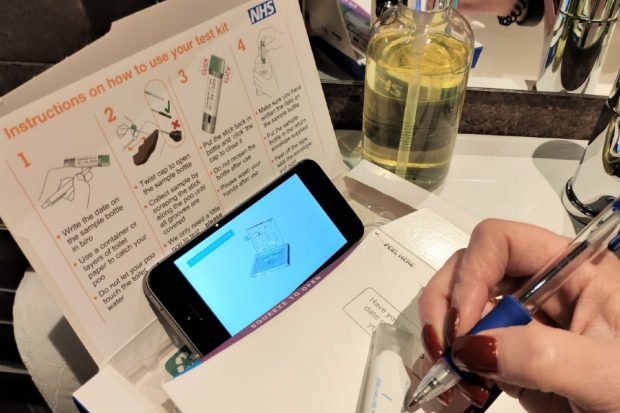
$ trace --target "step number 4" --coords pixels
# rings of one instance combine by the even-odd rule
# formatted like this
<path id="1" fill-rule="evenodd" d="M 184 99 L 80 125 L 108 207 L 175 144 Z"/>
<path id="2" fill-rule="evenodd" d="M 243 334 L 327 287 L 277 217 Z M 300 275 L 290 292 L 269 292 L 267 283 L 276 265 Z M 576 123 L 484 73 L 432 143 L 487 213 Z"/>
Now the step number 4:
<path id="1" fill-rule="evenodd" d="M 242 52 L 246 50 L 246 47 L 242 39 L 240 38 L 239 38 L 237 47 L 238 49 L 238 50 L 242 51 Z"/>
<path id="2" fill-rule="evenodd" d="M 20 152 L 16 155 L 22 160 L 24 168 L 27 168 L 32 165 L 31 164 L 24 154 L 23 152 Z"/>

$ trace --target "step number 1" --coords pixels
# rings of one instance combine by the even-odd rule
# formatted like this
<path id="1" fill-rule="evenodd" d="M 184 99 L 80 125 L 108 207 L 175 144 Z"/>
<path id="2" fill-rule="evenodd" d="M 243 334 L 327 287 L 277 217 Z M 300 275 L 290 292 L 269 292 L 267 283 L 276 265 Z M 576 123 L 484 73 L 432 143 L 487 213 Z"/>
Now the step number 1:
<path id="1" fill-rule="evenodd" d="M 27 168 L 32 165 L 31 164 L 24 154 L 23 152 L 19 152 L 17 155 L 22 161 L 25 168 Z"/>

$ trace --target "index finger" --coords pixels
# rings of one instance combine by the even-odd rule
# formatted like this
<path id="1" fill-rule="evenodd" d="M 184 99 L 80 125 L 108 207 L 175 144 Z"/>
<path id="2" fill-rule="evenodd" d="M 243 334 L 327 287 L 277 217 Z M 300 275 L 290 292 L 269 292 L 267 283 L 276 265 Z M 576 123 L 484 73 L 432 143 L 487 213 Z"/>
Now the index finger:
<path id="1" fill-rule="evenodd" d="M 454 324 L 446 326 L 447 334 L 456 336 L 465 334 L 480 320 L 485 306 L 495 287 L 505 276 L 514 277 L 531 276 L 551 258 L 565 247 L 569 240 L 550 231 L 533 225 L 493 219 L 481 222 L 473 231 L 469 245 L 457 267 L 450 302 Z M 450 342 L 452 337 L 447 337 Z"/>
<path id="2" fill-rule="evenodd" d="M 516 277 L 524 277 L 534 273 L 556 252 L 566 244 L 566 239 L 542 228 L 527 224 L 492 219 L 481 222 L 473 231 L 467 249 L 456 252 L 437 273 L 424 289 L 419 302 L 419 312 L 422 323 L 431 325 L 438 336 L 439 343 L 451 342 L 454 336 L 466 333 L 480 318 L 492 292 L 505 275 Z M 448 326 L 444 326 L 449 311 Z M 450 336 L 446 341 L 446 333 Z"/>

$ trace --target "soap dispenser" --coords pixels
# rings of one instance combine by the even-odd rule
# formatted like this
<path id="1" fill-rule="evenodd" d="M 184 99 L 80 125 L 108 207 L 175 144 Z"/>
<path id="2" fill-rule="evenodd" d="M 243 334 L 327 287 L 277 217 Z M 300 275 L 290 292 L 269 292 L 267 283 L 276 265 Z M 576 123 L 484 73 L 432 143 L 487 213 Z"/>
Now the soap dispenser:
<path id="1" fill-rule="evenodd" d="M 432 190 L 442 183 L 448 172 L 463 105 L 473 47 L 473 34 L 465 18 L 452 7 L 452 0 L 410 0 L 408 7 L 401 1 L 383 11 L 372 27 L 367 51 L 364 99 L 362 157 L 428 190 Z"/>

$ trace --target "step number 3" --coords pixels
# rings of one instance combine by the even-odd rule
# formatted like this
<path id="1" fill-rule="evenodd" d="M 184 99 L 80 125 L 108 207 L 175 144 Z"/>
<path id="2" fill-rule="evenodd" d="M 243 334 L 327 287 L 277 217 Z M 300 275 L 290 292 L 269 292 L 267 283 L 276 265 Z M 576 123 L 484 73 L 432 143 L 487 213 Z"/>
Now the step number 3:
<path id="1" fill-rule="evenodd" d="M 184 70 L 182 69 L 181 68 L 178 72 L 178 74 L 180 78 L 180 83 L 184 84 L 188 82 L 188 78 Z"/>

